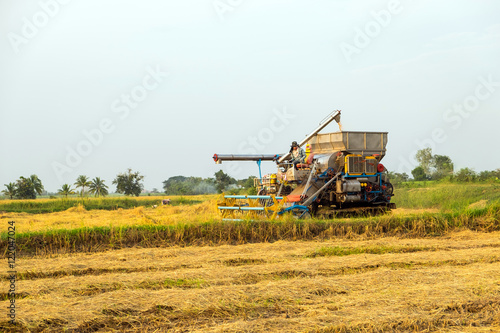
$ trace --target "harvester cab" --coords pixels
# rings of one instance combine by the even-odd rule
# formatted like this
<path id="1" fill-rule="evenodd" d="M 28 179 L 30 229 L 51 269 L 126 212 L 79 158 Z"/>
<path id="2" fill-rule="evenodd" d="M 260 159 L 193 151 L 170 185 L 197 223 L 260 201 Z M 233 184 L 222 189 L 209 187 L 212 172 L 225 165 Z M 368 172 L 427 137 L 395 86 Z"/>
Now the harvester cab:
<path id="1" fill-rule="evenodd" d="M 230 155 L 216 154 L 212 157 L 217 164 L 223 161 L 256 161 L 259 167 L 259 177 L 254 181 L 259 195 L 222 195 L 217 202 L 217 208 L 224 219 L 239 219 L 245 214 L 255 217 L 263 215 L 273 219 L 289 212 L 300 219 L 312 215 L 330 218 L 340 215 L 376 214 L 395 208 L 395 204 L 390 202 L 393 195 L 393 187 L 388 178 L 386 169 L 380 162 L 385 155 L 387 142 L 387 132 L 377 132 L 341 131 L 321 134 L 319 132 L 334 120 L 340 125 L 341 110 L 336 110 L 328 116 L 303 140 L 297 145 L 306 147 L 306 162 L 294 166 L 290 161 L 291 153 L 262 155 Z M 262 161 L 274 161 L 277 165 L 277 173 L 262 177 L 260 167 Z"/>

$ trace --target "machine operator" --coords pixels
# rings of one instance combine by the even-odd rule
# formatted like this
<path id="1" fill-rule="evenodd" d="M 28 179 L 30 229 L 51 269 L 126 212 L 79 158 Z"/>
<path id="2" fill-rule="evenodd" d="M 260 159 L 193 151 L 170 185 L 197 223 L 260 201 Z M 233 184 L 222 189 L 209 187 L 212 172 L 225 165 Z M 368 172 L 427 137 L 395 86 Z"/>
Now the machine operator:
<path id="1" fill-rule="evenodd" d="M 291 158 L 291 162 L 294 166 L 296 170 L 297 168 L 297 164 L 300 164 L 305 163 L 306 154 L 305 154 L 304 150 L 300 147 L 296 141 L 292 141 L 291 147 L 290 151 L 292 159 Z"/>

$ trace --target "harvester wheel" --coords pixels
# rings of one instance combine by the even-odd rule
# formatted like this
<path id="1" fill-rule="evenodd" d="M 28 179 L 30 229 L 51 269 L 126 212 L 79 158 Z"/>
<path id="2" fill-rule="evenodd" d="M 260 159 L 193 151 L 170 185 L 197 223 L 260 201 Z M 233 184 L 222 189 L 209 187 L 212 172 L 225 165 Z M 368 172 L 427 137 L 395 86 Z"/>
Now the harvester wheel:
<path id="1" fill-rule="evenodd" d="M 225 194 L 223 193 L 219 195 L 215 201 L 215 209 L 217 213 L 222 215 L 222 213 L 219 209 L 219 206 L 225 206 L 226 204 L 224 196 Z"/>
<path id="2" fill-rule="evenodd" d="M 384 183 L 385 188 L 386 186 L 385 191 L 386 195 L 390 195 L 389 196 L 393 194 L 393 185 L 390 183 Z"/>
<path id="3" fill-rule="evenodd" d="M 283 206 L 287 203 L 287 199 L 285 196 L 283 199 L 279 200 L 274 196 L 272 196 L 272 198 L 266 201 L 270 201 L 271 203 L 264 206 L 265 212 L 267 217 L 272 220 L 276 219 L 277 217 L 281 215 L 283 210 Z"/>
<path id="4" fill-rule="evenodd" d="M 271 199 L 259 199 L 259 202 L 260 206 L 264 207 L 268 207 L 273 205 L 273 200 Z M 266 189 L 261 189 L 260 191 L 259 189 L 258 195 L 260 195 L 265 196 L 263 195 L 268 195 L 268 193 Z"/>
<path id="5" fill-rule="evenodd" d="M 236 204 L 236 200 L 232 198 L 227 198 L 225 197 L 225 193 L 222 193 L 217 199 L 215 203 L 215 210 L 216 208 L 218 214 L 224 219 L 225 218 L 230 218 L 234 219 L 235 217 L 235 212 L 236 211 L 232 210 L 219 209 L 220 206 L 228 206 L 230 207 L 235 205 Z"/>

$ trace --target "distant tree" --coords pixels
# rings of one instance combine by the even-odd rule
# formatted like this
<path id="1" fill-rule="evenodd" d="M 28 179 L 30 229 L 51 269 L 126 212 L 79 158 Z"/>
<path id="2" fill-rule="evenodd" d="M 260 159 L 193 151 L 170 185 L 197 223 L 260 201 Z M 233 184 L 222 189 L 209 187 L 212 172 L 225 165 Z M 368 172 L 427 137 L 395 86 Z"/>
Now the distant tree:
<path id="1" fill-rule="evenodd" d="M 427 176 L 423 167 L 419 166 L 420 167 L 417 167 L 413 170 L 412 171 L 413 179 L 416 181 L 423 181 L 428 180 Z"/>
<path id="2" fill-rule="evenodd" d="M 39 179 L 37 175 L 31 175 L 29 179 L 35 191 L 38 195 L 40 195 L 42 194 L 44 190 L 44 186 L 42 184 L 41 180 Z"/>
<path id="3" fill-rule="evenodd" d="M 426 179 L 433 179 L 438 180 L 448 176 L 453 176 L 454 165 L 450 157 L 443 155 L 433 155 L 431 147 L 419 150 L 416 154 L 416 158 L 419 163 L 419 167 L 421 167 L 426 175 Z"/>
<path id="4" fill-rule="evenodd" d="M 116 185 L 116 193 L 122 193 L 126 195 L 132 195 L 139 196 L 143 189 L 143 185 L 141 182 L 144 178 L 144 176 L 140 175 L 139 172 L 134 172 L 129 168 L 126 173 L 118 174 L 112 183 Z"/>
<path id="5" fill-rule="evenodd" d="M 257 194 L 259 189 L 256 186 L 255 188 L 255 184 L 254 180 L 258 178 L 257 177 L 251 176 L 247 178 L 243 184 L 246 194 L 251 195 L 255 195 Z"/>
<path id="6" fill-rule="evenodd" d="M 432 179 L 434 179 L 438 180 L 444 178 L 444 177 L 453 175 L 454 166 L 452 161 L 450 157 L 443 155 L 434 155 L 432 161 L 433 170 L 432 175 Z"/>
<path id="7" fill-rule="evenodd" d="M 243 186 L 244 186 L 244 188 L 248 189 L 254 187 L 255 187 L 255 181 L 256 177 L 252 176 L 249 176 L 246 180 Z"/>
<path id="8" fill-rule="evenodd" d="M 433 160 L 432 149 L 430 148 L 426 148 L 424 149 L 418 150 L 416 154 L 416 158 L 419 163 L 419 165 L 423 170 L 426 175 L 429 176 L 431 175 L 431 169 Z"/>
<path id="9" fill-rule="evenodd" d="M 160 193 L 158 189 L 157 188 L 153 188 L 151 192 L 154 193 Z"/>
<path id="10" fill-rule="evenodd" d="M 492 176 L 498 178 L 500 178 L 500 168 L 497 169 L 493 171 L 492 172 Z"/>
<path id="11" fill-rule="evenodd" d="M 481 171 L 481 172 L 477 174 L 477 179 L 481 181 L 483 181 L 487 180 L 494 177 L 492 177 L 492 173 L 493 172 L 489 171 L 484 170 L 486 171 Z"/>
<path id="12" fill-rule="evenodd" d="M 76 187 L 77 188 L 81 188 L 80 195 L 82 198 L 85 192 L 85 188 L 89 187 L 91 184 L 87 176 L 83 175 L 80 175 L 74 184 Z"/>
<path id="13" fill-rule="evenodd" d="M 242 188 L 248 189 L 254 186 L 254 179 L 257 177 L 251 176 L 247 177 L 249 178 L 245 178 L 243 179 L 237 180 L 236 184 L 239 186 L 244 187 Z"/>
<path id="14" fill-rule="evenodd" d="M 409 178 L 408 174 L 404 173 L 400 173 L 388 171 L 388 176 L 392 184 L 401 184 L 399 183 L 405 182 L 409 180 Z"/>
<path id="15" fill-rule="evenodd" d="M 182 176 L 174 176 L 165 181 L 163 181 L 163 188 L 166 194 L 171 195 L 188 195 L 189 189 L 187 185 L 187 179 L 189 178 Z"/>
<path id="16" fill-rule="evenodd" d="M 97 177 L 92 180 L 92 181 L 89 186 L 89 192 L 95 196 L 96 197 L 103 196 L 103 197 L 108 195 L 108 186 L 103 183 L 105 182 L 98 177 Z"/>
<path id="17" fill-rule="evenodd" d="M 75 194 L 74 190 L 73 190 L 69 184 L 63 184 L 61 188 L 61 189 L 58 190 L 58 194 L 63 195 L 67 198 L 67 196 L 71 194 Z"/>
<path id="18" fill-rule="evenodd" d="M 19 199 L 35 199 L 36 197 L 36 192 L 33 185 L 29 179 L 21 176 L 16 182 L 16 192 L 15 197 Z"/>
<path id="19" fill-rule="evenodd" d="M 476 180 L 477 176 L 477 175 L 472 169 L 468 168 L 463 168 L 456 172 L 455 174 L 455 178 L 457 181 L 464 182 L 472 182 Z"/>
<path id="20" fill-rule="evenodd" d="M 244 193 L 251 195 L 256 194 L 257 190 L 254 186 L 254 180 L 257 177 L 253 176 L 249 176 L 249 177 L 243 179 L 237 180 L 236 184 L 243 189 L 237 192 Z"/>
<path id="21" fill-rule="evenodd" d="M 6 184 L 4 184 L 6 188 L 6 189 L 1 192 L 9 197 L 10 199 L 14 199 L 13 198 L 16 194 L 16 184 L 11 182 L 12 183 Z"/>
<path id="22" fill-rule="evenodd" d="M 247 190 L 247 194 L 250 195 L 255 195 L 259 192 L 258 191 L 256 187 L 252 187 L 248 189 Z"/>
<path id="23" fill-rule="evenodd" d="M 28 178 L 26 178 L 21 176 L 19 180 L 16 181 L 16 186 L 15 197 L 19 199 L 36 199 L 36 194 L 42 194 L 44 188 L 40 179 L 36 175 L 32 175 Z"/>
<path id="24" fill-rule="evenodd" d="M 220 193 L 224 191 L 230 184 L 234 184 L 236 183 L 235 179 L 234 179 L 225 173 L 221 170 L 219 170 L 219 171 L 215 173 L 215 186 L 218 192 Z"/>
<path id="25" fill-rule="evenodd" d="M 498 170 L 487 171 L 483 171 L 478 174 L 477 175 L 477 179 L 481 181 L 494 180 L 498 180 L 500 177 L 500 169 L 496 169 Z"/>
<path id="26" fill-rule="evenodd" d="M 216 193 L 215 185 L 213 179 L 209 178 L 205 179 L 200 177 L 196 177 L 174 176 L 163 182 L 163 188 L 166 194 L 171 195 L 190 195 L 205 194 Z"/>

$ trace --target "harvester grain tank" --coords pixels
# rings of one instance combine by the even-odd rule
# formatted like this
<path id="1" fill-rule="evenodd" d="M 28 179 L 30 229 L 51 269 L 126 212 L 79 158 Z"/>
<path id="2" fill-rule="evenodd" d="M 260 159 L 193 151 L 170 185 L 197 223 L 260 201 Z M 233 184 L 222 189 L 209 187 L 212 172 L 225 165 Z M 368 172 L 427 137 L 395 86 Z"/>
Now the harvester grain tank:
<path id="1" fill-rule="evenodd" d="M 218 201 L 217 206 L 223 217 L 234 219 L 240 217 L 239 213 L 246 213 L 255 216 L 262 214 L 274 218 L 289 212 L 298 217 L 314 215 L 332 217 L 341 214 L 375 213 L 395 208 L 394 204 L 390 202 L 393 195 L 393 187 L 388 178 L 386 168 L 379 162 L 385 157 L 388 132 L 341 131 L 328 133 L 318 133 L 334 120 L 340 124 L 340 109 L 331 114 L 298 145 L 306 147 L 307 156 L 304 163 L 295 166 L 289 161 L 291 153 L 268 155 L 250 155 L 216 154 L 212 157 L 217 164 L 226 161 L 256 161 L 259 167 L 259 177 L 256 182 L 259 192 L 256 196 L 224 195 Z M 277 173 L 261 177 L 260 166 L 262 161 L 275 161 L 277 165 Z"/>

